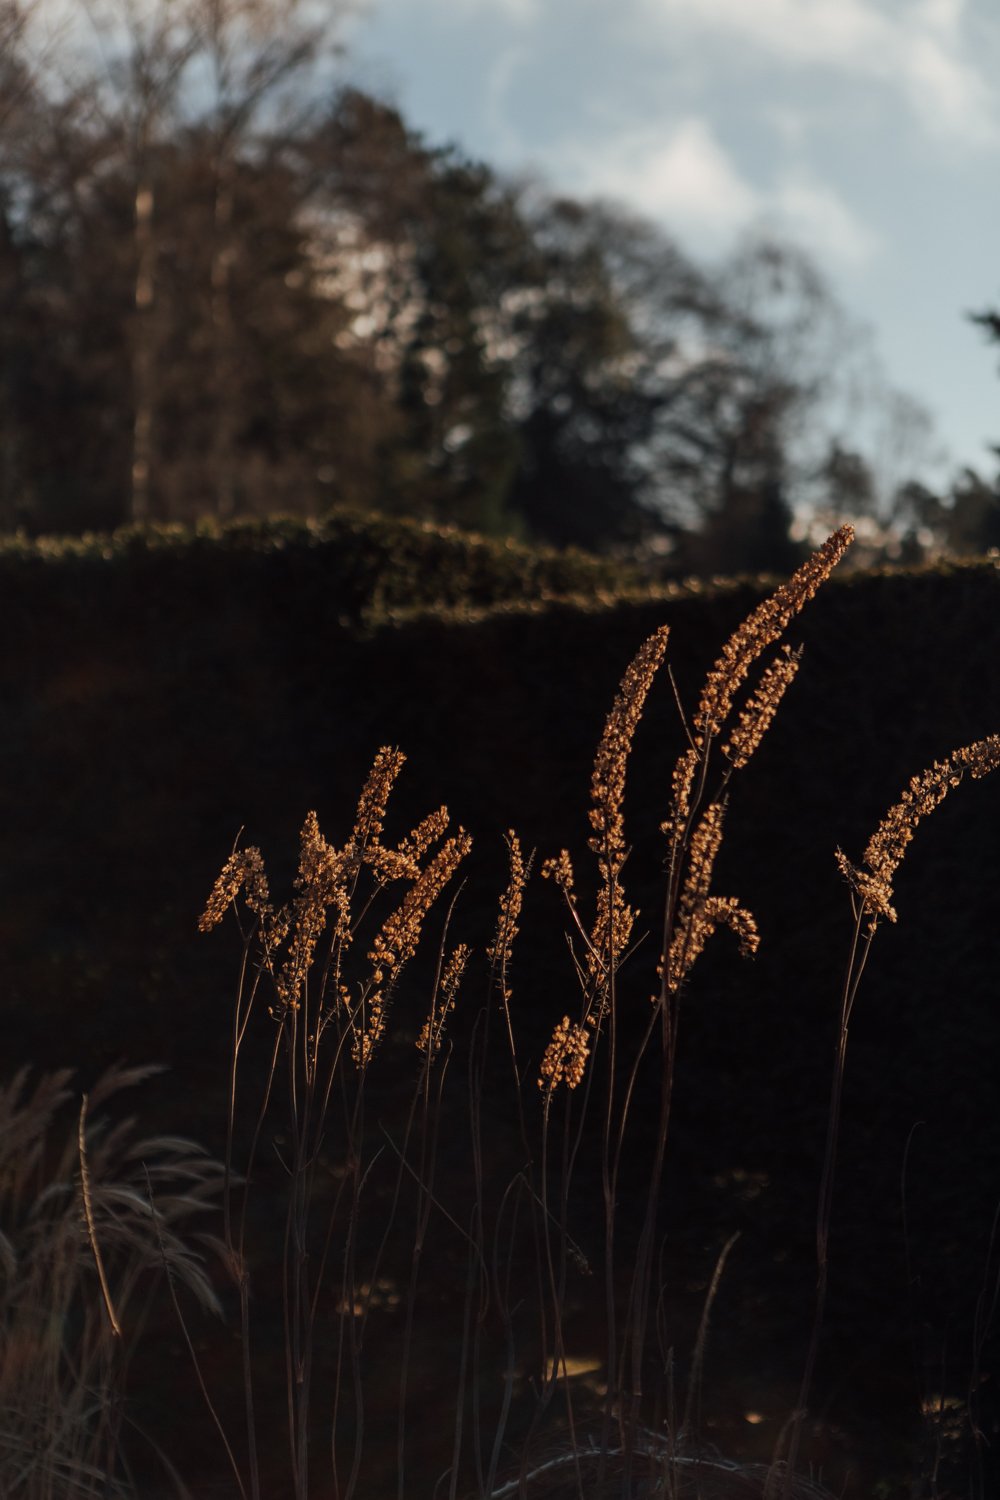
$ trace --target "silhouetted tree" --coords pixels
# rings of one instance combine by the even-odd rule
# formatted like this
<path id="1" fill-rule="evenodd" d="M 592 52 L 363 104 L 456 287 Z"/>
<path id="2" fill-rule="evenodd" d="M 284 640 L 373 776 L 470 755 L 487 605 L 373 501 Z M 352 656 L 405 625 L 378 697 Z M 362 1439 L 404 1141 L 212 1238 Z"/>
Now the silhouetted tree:
<path id="1" fill-rule="evenodd" d="M 500 309 L 518 276 L 527 236 L 512 195 L 488 168 L 451 149 L 431 150 L 393 108 L 350 88 L 343 92 L 307 147 L 321 187 L 317 197 L 318 223 L 335 283 L 358 312 L 352 326 L 357 347 L 367 344 L 375 358 L 384 427 L 376 489 L 379 505 L 487 531 L 509 531 L 513 523 L 507 498 L 520 444 L 507 410 L 509 372 Z"/>
<path id="2" fill-rule="evenodd" d="M 849 352 L 833 302 L 807 260 L 786 247 L 755 243 L 712 272 L 694 265 L 661 230 L 617 208 L 553 197 L 533 184 L 511 184 L 454 148 L 431 148 L 392 107 L 353 88 L 322 97 L 313 67 L 335 43 L 339 9 L 299 0 L 93 0 L 50 67 L 25 71 L 13 42 L 0 57 L 21 101 L 0 122 L 0 523 L 77 528 L 123 520 L 320 508 L 336 501 L 421 515 L 477 529 L 595 548 L 668 549 L 673 568 L 785 570 L 795 559 L 790 517 L 808 504 L 865 505 L 866 463 L 824 412 L 833 371 Z"/>
<path id="3" fill-rule="evenodd" d="M 1000 547 L 1000 488 L 994 483 L 989 483 L 974 471 L 966 467 L 952 484 L 947 506 L 945 539 L 948 552 L 956 556 L 975 556 Z"/>
<path id="4" fill-rule="evenodd" d="M 301 0 L 191 0 L 199 41 L 196 78 L 197 124 L 189 140 L 205 154 L 203 174 L 210 188 L 208 293 L 210 308 L 208 357 L 213 418 L 211 453 L 206 455 L 217 515 L 227 518 L 241 505 L 237 479 L 239 430 L 246 422 L 240 397 L 241 375 L 235 313 L 235 266 L 240 257 L 253 249 L 251 224 L 237 224 L 236 194 L 246 187 L 247 166 L 275 154 L 287 126 L 294 136 L 309 114 L 312 75 L 334 45 L 344 6 L 330 3 L 317 10 Z M 290 232 L 301 222 L 303 183 L 289 195 L 292 176 L 286 173 L 281 197 Z M 290 109 L 300 118 L 285 119 Z"/>

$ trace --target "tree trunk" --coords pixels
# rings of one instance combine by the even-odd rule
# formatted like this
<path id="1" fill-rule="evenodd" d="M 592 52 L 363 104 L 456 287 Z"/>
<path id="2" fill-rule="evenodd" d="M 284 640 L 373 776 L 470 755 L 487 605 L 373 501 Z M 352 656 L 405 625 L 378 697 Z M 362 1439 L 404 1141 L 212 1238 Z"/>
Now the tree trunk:
<path id="1" fill-rule="evenodd" d="M 147 523 L 150 513 L 154 388 L 153 318 L 155 289 L 155 240 L 153 224 L 154 189 L 140 176 L 135 198 L 134 242 L 135 252 L 135 315 L 133 349 L 133 435 L 129 519 L 136 524 Z"/>

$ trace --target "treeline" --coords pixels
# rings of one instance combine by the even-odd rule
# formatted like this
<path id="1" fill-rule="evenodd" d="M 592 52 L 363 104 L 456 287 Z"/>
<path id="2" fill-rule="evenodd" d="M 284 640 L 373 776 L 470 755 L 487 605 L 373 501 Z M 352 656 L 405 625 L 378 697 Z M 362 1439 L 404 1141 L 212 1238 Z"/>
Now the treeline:
<path id="1" fill-rule="evenodd" d="M 95 0 L 68 11 L 49 0 L 0 0 L 0 528 L 38 533 L 243 514 L 319 514 L 338 504 L 408 515 L 550 544 L 646 553 L 687 571 L 786 568 L 795 561 L 792 512 L 893 517 L 905 550 L 935 549 L 951 508 L 901 471 L 886 477 L 857 445 L 838 393 L 856 373 L 858 343 L 811 263 L 791 248 L 757 240 L 714 269 L 693 264 L 663 232 L 612 207 L 563 200 L 530 183 L 512 184 L 453 147 L 430 147 L 391 105 L 337 81 L 338 14 L 294 0 Z M 900 400 L 882 389 L 867 400 L 893 422 Z"/>

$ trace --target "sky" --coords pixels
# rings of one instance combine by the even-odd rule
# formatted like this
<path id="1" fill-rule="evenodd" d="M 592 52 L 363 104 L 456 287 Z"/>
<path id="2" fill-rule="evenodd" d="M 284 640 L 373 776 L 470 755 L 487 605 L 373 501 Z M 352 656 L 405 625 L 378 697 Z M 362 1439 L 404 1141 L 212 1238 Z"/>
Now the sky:
<path id="1" fill-rule="evenodd" d="M 939 475 L 966 464 L 991 477 L 997 467 L 988 445 L 1000 442 L 1000 353 L 966 317 L 967 312 L 1000 307 L 1000 3 L 996 0 L 364 0 L 346 35 L 351 80 L 393 100 L 433 145 L 451 142 L 505 172 L 538 174 L 557 192 L 615 200 L 657 222 L 702 262 L 720 259 L 749 231 L 770 231 L 810 252 L 848 313 L 870 329 L 888 379 L 930 411 L 928 450 L 941 448 Z"/>

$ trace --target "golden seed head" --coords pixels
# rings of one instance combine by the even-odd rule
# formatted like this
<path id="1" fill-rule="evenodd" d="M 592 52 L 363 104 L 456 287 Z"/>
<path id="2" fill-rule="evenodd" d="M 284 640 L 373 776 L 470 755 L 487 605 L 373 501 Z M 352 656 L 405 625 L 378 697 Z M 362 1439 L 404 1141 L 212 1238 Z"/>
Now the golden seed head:
<path id="1" fill-rule="evenodd" d="M 741 713 L 738 722 L 726 744 L 722 748 L 722 752 L 732 763 L 735 770 L 745 766 L 758 747 L 774 718 L 785 692 L 797 673 L 802 651 L 793 651 L 786 644 L 764 673 L 756 690 Z"/>
<path id="2" fill-rule="evenodd" d="M 431 906 L 471 847 L 472 839 L 460 828 L 458 833 L 446 841 L 419 875 L 397 908 L 386 920 L 372 943 L 368 958 L 373 967 L 369 980 L 368 1023 L 361 1042 L 355 1039 L 354 1056 L 359 1065 L 367 1064 L 374 1046 L 384 1032 L 387 997 L 405 964 L 413 955 L 419 943 L 423 922 Z"/>
<path id="3" fill-rule="evenodd" d="M 669 838 L 676 842 L 682 837 L 690 812 L 690 800 L 695 776 L 700 760 L 700 753 L 698 747 L 692 746 L 681 755 L 675 765 L 672 775 L 672 792 L 670 816 L 661 826 L 661 831 Z"/>
<path id="4" fill-rule="evenodd" d="M 753 956 L 759 948 L 759 934 L 753 914 L 739 905 L 737 898 L 712 896 L 708 898 L 679 925 L 669 952 L 667 967 L 667 987 L 673 992 L 677 991 L 719 925 L 728 926 L 738 939 L 740 954 L 745 957 Z"/>
<path id="5" fill-rule="evenodd" d="M 433 843 L 442 837 L 447 828 L 449 820 L 448 808 L 441 806 L 421 821 L 399 845 L 396 852 L 400 855 L 418 861 L 424 856 Z"/>
<path id="6" fill-rule="evenodd" d="M 890 808 L 869 841 L 864 854 L 865 870 L 854 867 L 839 848 L 835 854 L 839 868 L 861 898 L 862 912 L 870 918 L 868 930 L 873 932 L 881 916 L 894 923 L 898 916 L 892 904 L 894 877 L 921 819 L 933 812 L 952 788 L 958 786 L 966 772 L 974 779 L 979 779 L 1000 766 L 1000 735 L 994 735 L 953 751 L 946 761 L 934 763 L 920 775 L 912 777 L 897 803 Z"/>
<path id="7" fill-rule="evenodd" d="M 220 923 L 241 889 L 245 891 L 247 905 L 257 916 L 264 918 L 273 915 L 262 854 L 257 847 L 252 846 L 233 853 L 226 862 L 214 884 L 205 908 L 198 921 L 198 931 L 207 932 Z"/>
<path id="8" fill-rule="evenodd" d="M 706 809 L 693 833 L 691 840 L 687 875 L 680 894 L 679 911 L 682 916 L 695 910 L 707 899 L 715 861 L 721 844 L 724 809 L 722 803 L 711 803 Z"/>
<path id="9" fill-rule="evenodd" d="M 397 748 L 382 746 L 377 752 L 370 772 L 361 793 L 355 818 L 353 839 L 359 852 L 380 844 L 387 803 L 394 784 L 407 757 Z"/>
<path id="10" fill-rule="evenodd" d="M 472 950 L 467 944 L 459 944 L 451 953 L 442 973 L 439 989 L 430 1014 L 425 1022 L 417 1041 L 417 1047 L 429 1058 L 439 1053 L 446 1019 L 455 1006 L 459 987 Z"/>
<path id="11" fill-rule="evenodd" d="M 297 1009 L 309 973 L 318 940 L 327 924 L 327 912 L 332 907 L 336 913 L 334 935 L 345 936 L 349 930 L 349 901 L 347 881 L 353 865 L 352 847 L 338 854 L 321 834 L 315 811 L 309 811 L 300 834 L 300 859 L 295 884 L 298 893 L 294 901 L 292 934 L 285 961 L 276 979 L 276 987 L 282 1006 L 289 1009 Z"/>
<path id="12" fill-rule="evenodd" d="M 754 609 L 731 636 L 707 677 L 694 721 L 695 734 L 703 740 L 717 737 L 730 713 L 735 695 L 745 680 L 752 664 L 782 633 L 790 621 L 814 595 L 841 559 L 854 539 L 853 527 L 844 524 L 777 590 Z"/>
<path id="13" fill-rule="evenodd" d="M 679 898 L 674 934 L 667 955 L 665 969 L 658 972 L 672 993 L 678 990 L 712 935 L 720 924 L 729 927 L 738 938 L 741 953 L 746 957 L 755 953 L 759 945 L 759 934 L 752 913 L 740 906 L 736 898 L 709 895 L 713 870 L 722 839 L 723 804 L 713 803 L 706 809 L 691 839 L 687 874 Z"/>
<path id="14" fill-rule="evenodd" d="M 528 874 L 519 839 L 514 830 L 507 830 L 510 876 L 506 889 L 500 900 L 498 922 L 493 942 L 486 950 L 488 960 L 502 971 L 506 968 L 515 938 L 519 931 L 518 923 L 523 901 L 523 894 Z"/>
<path id="15" fill-rule="evenodd" d="M 627 764 L 632 743 L 653 678 L 665 654 L 669 627 L 663 625 L 641 647 L 624 674 L 598 746 L 592 775 L 590 820 L 594 833 L 589 842 L 590 847 L 598 856 L 605 879 L 618 871 L 624 858 L 625 849 L 622 812 Z"/>
<path id="16" fill-rule="evenodd" d="M 563 849 L 558 856 L 549 858 L 542 863 L 541 872 L 542 878 L 551 879 L 560 887 L 567 898 L 573 900 L 574 874 L 571 858 L 567 850 Z"/>
<path id="17" fill-rule="evenodd" d="M 622 890 L 616 877 L 606 881 L 599 889 L 596 902 L 596 913 L 586 957 L 586 969 L 589 979 L 599 986 L 605 985 L 619 966 L 627 949 L 637 914 L 625 901 Z"/>
<path id="18" fill-rule="evenodd" d="M 586 1061 L 590 1050 L 588 1033 L 583 1026 L 571 1023 L 569 1016 L 564 1016 L 561 1022 L 557 1024 L 542 1060 L 538 1085 L 541 1090 L 551 1092 L 564 1081 L 568 1089 L 573 1090 L 579 1085 L 585 1074 Z"/>

